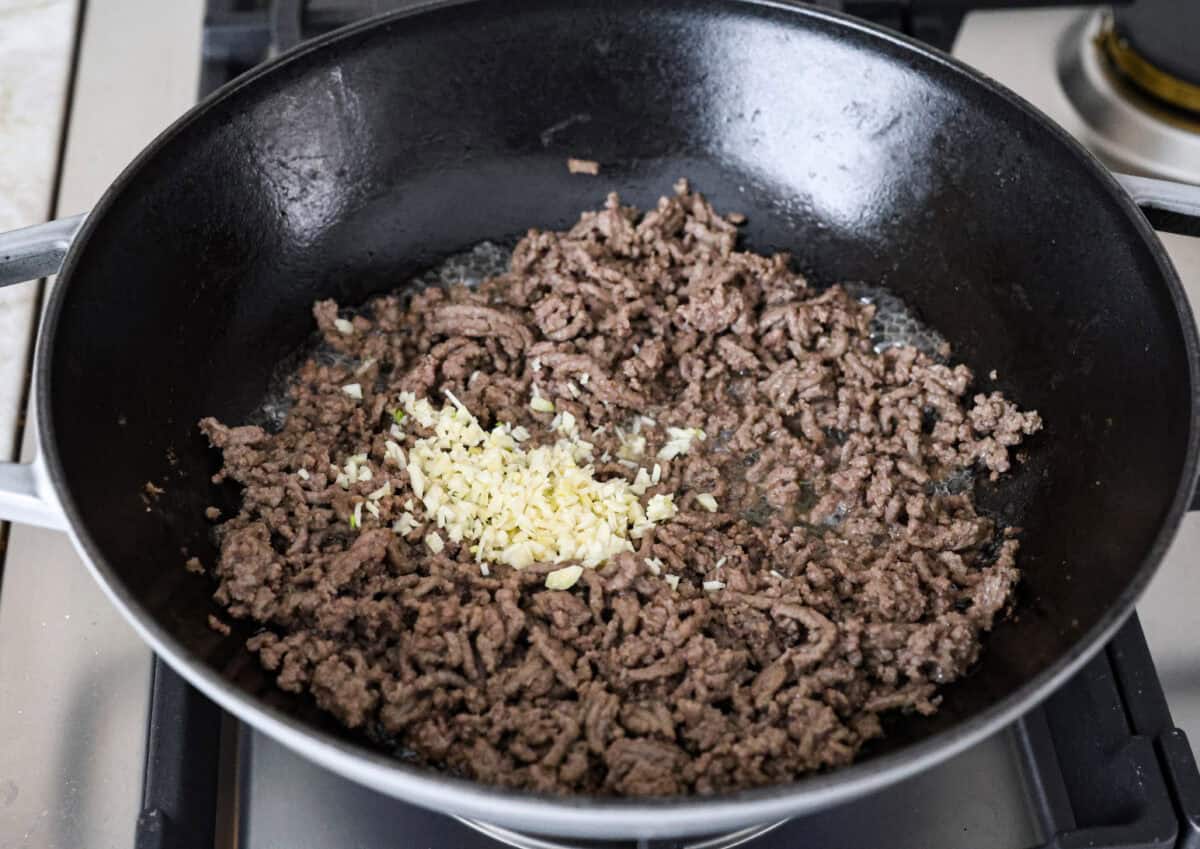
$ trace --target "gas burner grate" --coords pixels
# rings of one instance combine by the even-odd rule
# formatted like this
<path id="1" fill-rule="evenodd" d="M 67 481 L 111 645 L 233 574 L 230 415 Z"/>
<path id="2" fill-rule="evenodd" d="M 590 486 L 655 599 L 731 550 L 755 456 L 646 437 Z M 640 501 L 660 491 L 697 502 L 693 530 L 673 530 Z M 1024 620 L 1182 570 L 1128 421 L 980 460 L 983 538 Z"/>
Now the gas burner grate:
<path id="1" fill-rule="evenodd" d="M 204 32 L 203 65 L 200 92 L 202 97 L 263 61 L 306 40 L 371 16 L 412 4 L 410 0 L 208 0 Z M 906 34 L 945 50 L 949 50 L 969 8 L 996 4 L 996 0 L 831 0 L 816 0 L 817 5 L 851 14 Z"/>
<path id="2" fill-rule="evenodd" d="M 1200 184 L 1200 117 L 1165 105 L 1131 84 L 1113 67 L 1099 45 L 1098 39 L 1108 26 L 1107 13 L 1101 11 L 1081 16 L 1063 34 L 1058 45 L 1056 61 L 1057 79 L 1064 95 L 1086 128 L 1085 142 L 1109 162 L 1123 170 Z"/>

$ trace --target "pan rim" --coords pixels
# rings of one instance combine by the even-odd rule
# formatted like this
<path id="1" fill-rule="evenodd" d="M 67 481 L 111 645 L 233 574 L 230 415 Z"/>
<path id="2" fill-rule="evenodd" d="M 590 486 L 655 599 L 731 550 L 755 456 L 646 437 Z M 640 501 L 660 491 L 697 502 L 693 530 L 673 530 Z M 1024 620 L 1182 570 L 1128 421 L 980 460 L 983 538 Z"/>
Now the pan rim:
<path id="1" fill-rule="evenodd" d="M 51 364 L 59 319 L 83 250 L 105 213 L 148 161 L 220 102 L 310 54 L 373 29 L 425 13 L 488 0 L 416 0 L 407 6 L 305 42 L 220 88 L 170 125 L 123 170 L 100 200 L 73 243 L 49 298 L 38 341 L 34 376 L 40 441 L 49 476 L 68 522 L 68 536 L 106 595 L 147 644 L 197 689 L 248 724 L 331 771 L 409 803 L 516 828 L 571 837 L 604 835 L 628 837 L 704 834 L 802 814 L 848 801 L 940 763 L 1006 726 L 1042 701 L 1103 648 L 1133 609 L 1173 539 L 1200 474 L 1200 392 L 1200 342 L 1182 284 L 1162 244 L 1135 204 L 1094 155 L 1031 104 L 975 69 L 918 41 L 836 12 L 778 0 L 701 0 L 710 4 L 790 13 L 799 21 L 817 21 L 931 62 L 998 97 L 1069 149 L 1129 221 L 1154 260 L 1174 305 L 1188 361 L 1192 416 L 1179 484 L 1158 532 L 1129 583 L 1106 613 L 1062 655 L 1020 688 L 960 723 L 888 753 L 826 773 L 807 776 L 794 782 L 730 794 L 652 799 L 620 799 L 589 796 L 561 797 L 505 790 L 412 767 L 387 755 L 314 728 L 240 690 L 194 656 L 184 644 L 166 632 L 136 600 L 83 527 L 81 511 L 67 489 L 51 405 Z"/>

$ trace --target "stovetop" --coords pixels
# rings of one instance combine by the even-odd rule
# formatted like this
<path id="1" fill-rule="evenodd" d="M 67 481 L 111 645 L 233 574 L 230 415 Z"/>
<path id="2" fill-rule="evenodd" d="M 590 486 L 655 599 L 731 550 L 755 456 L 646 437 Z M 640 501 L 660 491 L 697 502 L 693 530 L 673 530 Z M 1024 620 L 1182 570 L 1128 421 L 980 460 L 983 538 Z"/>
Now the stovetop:
<path id="1" fill-rule="evenodd" d="M 0 585 L 0 848 L 108 846 L 165 849 L 180 847 L 374 847 L 490 849 L 503 845 L 504 835 L 487 836 L 452 819 L 397 802 L 325 772 L 225 715 L 150 655 L 104 600 L 62 536 L 34 529 L 13 528 Z M 931 771 L 855 802 L 781 825 L 743 845 L 754 847 L 1025 849 L 1042 846 L 1200 847 L 1200 777 L 1184 734 L 1176 730 L 1137 619 L 1067 686 L 1016 724 Z M 195 96 L 216 86 L 299 40 L 394 5 L 386 0 L 207 0 L 92 0 L 86 1 L 58 201 L 58 215 L 85 210 L 128 159 Z M 903 0 L 823 0 L 948 48 L 1015 88 L 1085 141 L 1092 129 L 1056 85 L 1056 51 L 1066 29 L 1087 17 L 1070 9 L 966 17 L 952 3 Z M 1188 519 L 1142 610 L 1159 669 L 1173 687 L 1194 669 L 1192 640 L 1163 643 L 1163 635 L 1198 620 L 1186 595 L 1167 582 L 1190 566 L 1190 552 L 1200 550 L 1200 516 Z M 1166 240 L 1193 298 L 1200 298 L 1200 240 Z M 642 844 L 680 848 L 695 842 Z M 562 844 L 544 837 L 543 849 Z"/>

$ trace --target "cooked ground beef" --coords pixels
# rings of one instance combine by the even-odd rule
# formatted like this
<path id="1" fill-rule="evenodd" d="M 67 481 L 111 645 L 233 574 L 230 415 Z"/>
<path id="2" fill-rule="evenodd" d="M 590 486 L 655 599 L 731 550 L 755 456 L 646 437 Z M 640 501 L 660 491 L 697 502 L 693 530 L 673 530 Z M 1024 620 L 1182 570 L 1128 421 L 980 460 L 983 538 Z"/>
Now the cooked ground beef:
<path id="1" fill-rule="evenodd" d="M 565 233 L 530 231 L 514 250 L 510 270 L 473 289 L 460 286 L 379 297 L 346 319 L 330 300 L 313 309 L 328 351 L 305 362 L 290 384 L 291 408 L 279 433 L 205 419 L 200 426 L 225 459 L 217 480 L 232 478 L 243 486 L 242 511 L 219 526 L 216 598 L 234 618 L 251 618 L 265 626 L 248 644 L 285 690 L 307 693 L 344 723 L 404 748 L 427 764 L 487 783 L 559 793 L 630 795 L 708 794 L 779 782 L 850 762 L 864 742 L 881 734 L 881 711 L 936 711 L 939 686 L 962 675 L 979 654 L 979 637 L 1004 610 L 1018 577 L 1016 532 L 980 514 L 959 482 L 967 469 L 997 476 L 1010 468 L 1009 450 L 1041 425 L 998 393 L 968 397 L 972 373 L 903 345 L 876 352 L 869 333 L 874 309 L 836 286 L 814 291 L 782 255 L 766 257 L 735 250 L 737 216 L 722 217 L 684 184 L 644 215 L 612 198 Z M 468 550 L 450 541 L 436 556 L 422 543 L 425 523 L 401 537 L 391 526 L 412 494 L 406 472 L 383 462 L 397 394 L 407 390 L 439 403 L 448 388 L 486 425 L 507 421 L 549 441 L 548 415 L 530 411 L 533 383 L 574 417 L 596 446 L 597 475 L 631 477 L 614 430 L 638 420 L 650 457 L 666 442 L 666 427 L 702 427 L 710 437 L 663 466 L 662 481 L 645 494 L 676 493 L 680 513 L 565 592 L 544 589 L 548 563 L 519 571 L 496 563 L 484 576 Z M 348 456 L 365 451 L 373 477 L 344 489 L 333 480 Z M 352 528 L 353 505 L 386 481 L 395 492 Z M 696 501 L 701 492 L 716 496 L 717 513 Z M 361 400 L 342 390 L 359 383 Z"/>

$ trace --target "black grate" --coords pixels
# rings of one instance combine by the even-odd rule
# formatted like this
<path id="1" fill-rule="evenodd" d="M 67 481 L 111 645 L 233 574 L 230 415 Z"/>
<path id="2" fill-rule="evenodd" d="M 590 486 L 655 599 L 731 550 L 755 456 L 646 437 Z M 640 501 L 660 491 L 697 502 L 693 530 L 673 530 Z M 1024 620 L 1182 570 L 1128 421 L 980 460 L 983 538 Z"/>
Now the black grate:
<path id="1" fill-rule="evenodd" d="M 371 16 L 411 4 L 412 0 L 209 0 L 205 23 L 201 96 L 206 95 L 230 80 L 273 55 L 291 48 L 305 40 Z M 1002 5 L 1024 6 L 1049 4 L 1050 0 L 886 0 L 817 0 L 817 5 L 842 11 L 902 32 L 945 50 L 950 50 L 968 8 Z"/>
<path id="2" fill-rule="evenodd" d="M 215 844 L 219 762 L 222 713 L 219 708 L 188 685 L 156 656 L 153 667 L 145 769 L 143 779 L 143 810 L 138 820 L 136 834 L 136 849 L 211 849 Z"/>

